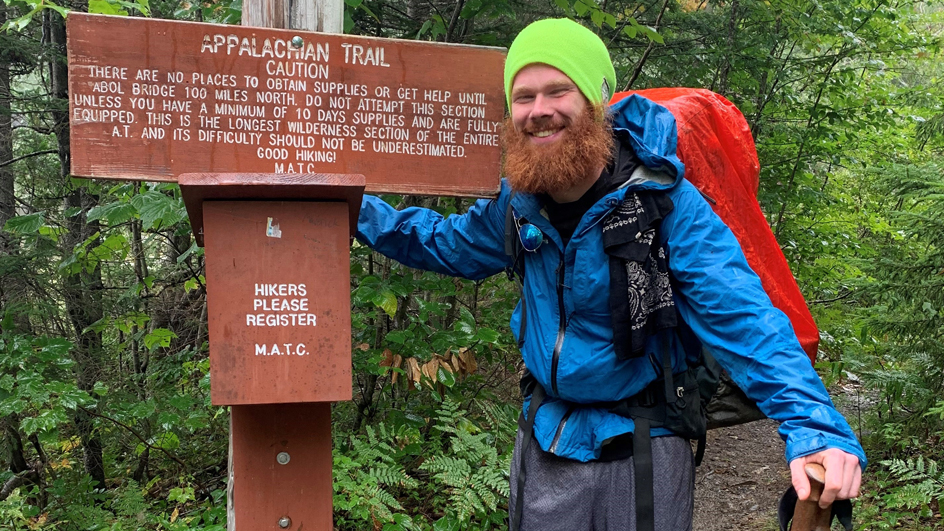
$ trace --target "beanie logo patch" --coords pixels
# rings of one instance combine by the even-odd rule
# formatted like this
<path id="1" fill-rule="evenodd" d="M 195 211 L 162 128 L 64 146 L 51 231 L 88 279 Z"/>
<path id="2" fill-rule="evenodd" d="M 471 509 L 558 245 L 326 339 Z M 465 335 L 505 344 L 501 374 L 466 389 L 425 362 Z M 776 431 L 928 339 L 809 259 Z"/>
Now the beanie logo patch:
<path id="1" fill-rule="evenodd" d="M 606 79 L 604 78 L 601 89 L 602 101 L 603 104 L 607 104 L 610 99 L 610 88 Z"/>

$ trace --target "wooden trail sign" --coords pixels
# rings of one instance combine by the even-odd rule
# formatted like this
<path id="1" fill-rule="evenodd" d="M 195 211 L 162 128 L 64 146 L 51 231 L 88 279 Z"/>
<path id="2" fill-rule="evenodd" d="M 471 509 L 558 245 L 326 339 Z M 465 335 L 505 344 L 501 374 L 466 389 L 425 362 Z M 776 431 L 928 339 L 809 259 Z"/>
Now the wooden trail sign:
<path id="1" fill-rule="evenodd" d="M 498 193 L 500 148 L 497 134 L 504 114 L 502 78 L 504 49 L 337 35 L 298 31 L 72 13 L 68 20 L 68 44 L 72 162 L 71 172 L 74 176 L 134 180 L 175 181 L 182 172 L 365 174 L 367 191 L 440 195 L 492 196 Z"/>

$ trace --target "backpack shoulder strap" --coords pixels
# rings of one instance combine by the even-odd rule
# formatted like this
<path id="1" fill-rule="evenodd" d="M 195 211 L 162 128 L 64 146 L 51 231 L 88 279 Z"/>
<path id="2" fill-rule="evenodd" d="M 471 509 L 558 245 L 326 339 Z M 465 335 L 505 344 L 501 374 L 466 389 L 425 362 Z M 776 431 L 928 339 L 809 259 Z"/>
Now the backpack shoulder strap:
<path id="1" fill-rule="evenodd" d="M 509 265 L 505 268 L 508 279 L 515 282 L 518 286 L 521 303 L 521 322 L 519 333 L 518 346 L 519 350 L 523 347 L 527 326 L 527 308 L 526 308 L 523 288 L 524 266 L 523 254 L 524 250 L 517 233 L 517 225 L 512 204 L 516 192 L 512 189 L 506 210 L 504 231 L 505 241 L 505 252 L 509 259 Z"/>
<path id="2" fill-rule="evenodd" d="M 518 254 L 522 251 L 521 246 L 517 238 L 515 218 L 512 202 L 517 191 L 511 190 L 506 210 L 504 232 L 505 240 L 504 245 L 505 253 L 513 264 L 517 261 Z M 505 270 L 509 272 L 510 279 L 513 266 Z"/>
<path id="3" fill-rule="evenodd" d="M 505 243 L 505 253 L 509 259 L 509 264 L 505 269 L 508 279 L 513 281 L 517 280 L 519 284 L 523 284 L 524 268 L 524 262 L 523 257 L 525 250 L 520 240 L 518 233 L 518 220 L 511 202 L 517 193 L 513 189 L 510 194 L 505 216 L 505 225 L 504 229 Z"/>

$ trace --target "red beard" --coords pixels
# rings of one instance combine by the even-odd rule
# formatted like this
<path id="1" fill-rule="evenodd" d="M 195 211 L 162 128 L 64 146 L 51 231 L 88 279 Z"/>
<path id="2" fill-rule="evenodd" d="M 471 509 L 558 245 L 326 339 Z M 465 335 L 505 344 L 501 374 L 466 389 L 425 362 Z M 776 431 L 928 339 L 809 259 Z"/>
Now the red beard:
<path id="1" fill-rule="evenodd" d="M 512 188 L 518 191 L 533 194 L 551 194 L 567 190 L 584 182 L 610 162 L 614 143 L 610 122 L 602 119 L 604 108 L 588 106 L 586 111 L 573 120 L 555 121 L 549 118 L 533 121 L 521 131 L 516 129 L 510 117 L 505 120 L 502 137 L 504 152 L 503 172 Z M 529 133 L 554 128 L 565 127 L 563 138 L 548 145 L 539 145 L 531 142 Z"/>

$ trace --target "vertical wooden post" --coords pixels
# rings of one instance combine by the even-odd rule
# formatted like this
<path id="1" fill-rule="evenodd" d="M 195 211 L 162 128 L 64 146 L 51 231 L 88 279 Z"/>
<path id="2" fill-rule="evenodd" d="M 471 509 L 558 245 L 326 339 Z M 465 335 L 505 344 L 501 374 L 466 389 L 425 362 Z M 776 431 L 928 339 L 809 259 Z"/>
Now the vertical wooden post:
<path id="1" fill-rule="evenodd" d="M 343 0 L 243 0 L 242 26 L 269 27 L 287 29 L 294 29 L 332 33 L 343 33 L 343 14 L 344 4 Z"/>
<path id="2" fill-rule="evenodd" d="M 244 0 L 241 25 L 249 26 L 294 29 L 332 33 L 343 33 L 344 0 Z M 227 500 L 227 531 L 236 531 L 236 521 L 233 503 L 234 483 L 235 478 L 233 458 L 233 435 L 236 429 L 231 419 L 230 430 Z M 327 416 L 325 420 L 330 430 L 330 404 L 324 403 L 315 409 L 325 409 Z M 314 419 L 297 419 L 298 422 L 309 422 Z M 233 408 L 247 408 L 247 406 L 233 406 Z M 330 441 L 328 452 L 330 456 Z"/>

